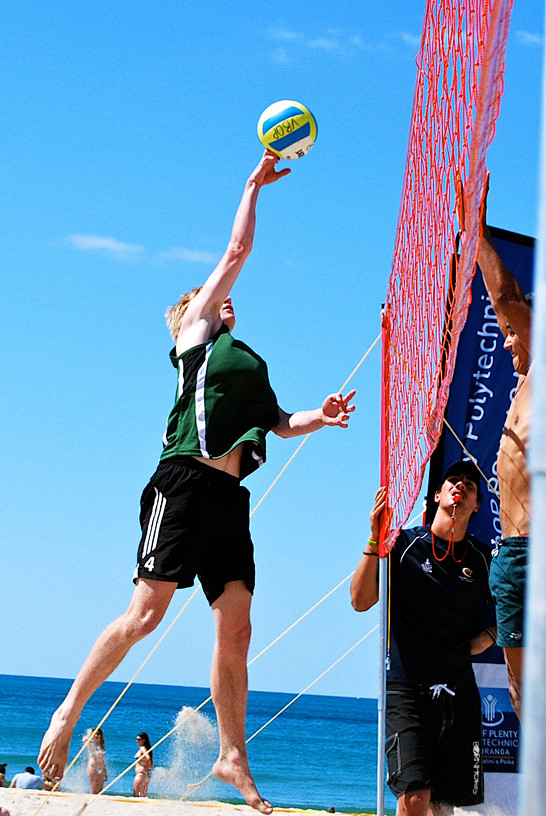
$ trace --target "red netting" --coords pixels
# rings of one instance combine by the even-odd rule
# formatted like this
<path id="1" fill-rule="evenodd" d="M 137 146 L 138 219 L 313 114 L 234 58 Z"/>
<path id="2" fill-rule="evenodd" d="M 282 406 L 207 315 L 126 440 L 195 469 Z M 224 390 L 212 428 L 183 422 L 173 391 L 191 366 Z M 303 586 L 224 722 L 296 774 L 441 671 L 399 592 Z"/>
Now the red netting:
<path id="1" fill-rule="evenodd" d="M 503 88 L 502 76 L 512 0 L 428 0 L 426 8 L 422 44 L 417 59 L 418 68 L 407 159 L 393 263 L 383 320 L 384 347 L 382 481 L 388 488 L 388 507 L 383 519 L 385 549 L 390 549 L 402 525 L 408 518 L 421 487 L 425 467 L 439 438 L 455 361 L 458 338 L 466 318 L 479 240 L 479 214 L 486 172 L 486 150 L 492 140 Z M 457 191 L 462 181 L 465 192 L 465 232 L 457 214 Z M 456 232 L 461 228 L 460 257 L 456 254 Z"/>

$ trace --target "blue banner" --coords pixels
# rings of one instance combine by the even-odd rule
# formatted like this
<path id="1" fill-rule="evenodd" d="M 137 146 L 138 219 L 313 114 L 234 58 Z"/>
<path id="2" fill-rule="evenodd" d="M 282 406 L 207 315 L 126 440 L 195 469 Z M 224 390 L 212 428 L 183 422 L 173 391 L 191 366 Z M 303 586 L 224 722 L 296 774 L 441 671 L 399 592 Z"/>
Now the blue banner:
<path id="1" fill-rule="evenodd" d="M 496 462 L 503 426 L 518 380 L 509 352 L 503 348 L 504 340 L 478 268 L 472 284 L 472 299 L 465 327 L 460 337 L 454 374 L 445 415 L 446 422 L 441 440 L 430 461 L 426 519 L 432 520 L 435 509 L 433 497 L 447 466 L 468 456 L 450 429 L 454 431 L 487 478 L 489 485 L 483 485 L 484 493 L 481 509 L 469 523 L 469 530 L 484 542 L 488 543 L 501 536 Z M 475 660 L 475 671 L 482 698 L 484 771 L 495 774 L 518 771 L 519 722 L 509 702 L 507 678 L 501 649 L 494 647 Z M 491 227 L 492 238 L 499 255 L 526 293 L 532 291 L 534 239 Z M 487 793 L 486 775 L 486 801 L 492 802 Z"/>

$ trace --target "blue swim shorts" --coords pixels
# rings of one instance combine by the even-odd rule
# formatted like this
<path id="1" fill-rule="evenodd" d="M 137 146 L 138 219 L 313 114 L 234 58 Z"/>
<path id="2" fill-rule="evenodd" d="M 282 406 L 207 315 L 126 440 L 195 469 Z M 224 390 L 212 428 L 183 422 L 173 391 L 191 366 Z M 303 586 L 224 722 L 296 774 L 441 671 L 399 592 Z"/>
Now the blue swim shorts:
<path id="1" fill-rule="evenodd" d="M 509 537 L 501 541 L 493 551 L 489 579 L 491 592 L 495 602 L 498 632 L 497 639 L 498 645 L 504 648 L 519 647 L 524 647 L 523 627 L 527 558 L 529 541 L 529 537 Z"/>

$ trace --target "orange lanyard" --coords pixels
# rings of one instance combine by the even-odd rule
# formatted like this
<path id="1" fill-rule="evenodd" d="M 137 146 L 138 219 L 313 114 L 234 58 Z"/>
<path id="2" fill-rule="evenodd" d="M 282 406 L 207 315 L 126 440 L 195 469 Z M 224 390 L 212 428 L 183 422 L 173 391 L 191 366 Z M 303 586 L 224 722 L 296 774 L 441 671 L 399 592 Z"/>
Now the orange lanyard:
<path id="1" fill-rule="evenodd" d="M 440 557 L 436 554 L 435 543 L 435 537 L 431 527 L 432 549 L 433 555 L 438 562 L 441 562 L 446 559 L 451 550 L 453 560 L 457 563 L 461 563 L 464 559 L 466 555 L 468 543 L 465 536 L 465 549 L 461 559 L 456 559 L 455 554 L 454 532 L 455 520 L 456 502 L 454 502 L 451 520 L 451 529 L 447 548 L 445 554 Z"/>

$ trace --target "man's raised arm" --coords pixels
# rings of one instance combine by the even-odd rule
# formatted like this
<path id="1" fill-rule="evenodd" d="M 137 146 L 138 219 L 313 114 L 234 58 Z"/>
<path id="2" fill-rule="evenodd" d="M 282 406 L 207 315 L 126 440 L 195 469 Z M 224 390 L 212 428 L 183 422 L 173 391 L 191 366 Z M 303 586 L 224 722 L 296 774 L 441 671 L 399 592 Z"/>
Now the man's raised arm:
<path id="1" fill-rule="evenodd" d="M 511 330 L 520 338 L 526 349 L 530 351 L 531 335 L 531 309 L 517 280 L 508 269 L 498 254 L 491 237 L 487 222 L 487 198 L 489 190 L 489 173 L 487 179 L 481 215 L 482 236 L 478 256 L 478 261 L 489 297 L 496 314 L 499 326 L 504 336 Z"/>
<path id="2" fill-rule="evenodd" d="M 351 601 L 353 608 L 359 612 L 366 611 L 376 604 L 379 599 L 378 572 L 380 517 L 386 505 L 386 487 L 381 487 L 377 492 L 373 509 L 370 514 L 370 535 L 362 556 L 353 576 L 350 587 Z"/>
<path id="3" fill-rule="evenodd" d="M 201 320 L 212 322 L 216 320 L 220 309 L 227 297 L 252 249 L 256 223 L 256 205 L 261 187 L 276 181 L 291 172 L 288 168 L 276 172 L 275 166 L 279 158 L 266 150 L 260 161 L 248 179 L 235 217 L 229 244 L 223 256 L 198 293 L 189 304 L 183 318 L 181 331 L 185 332 Z"/>

